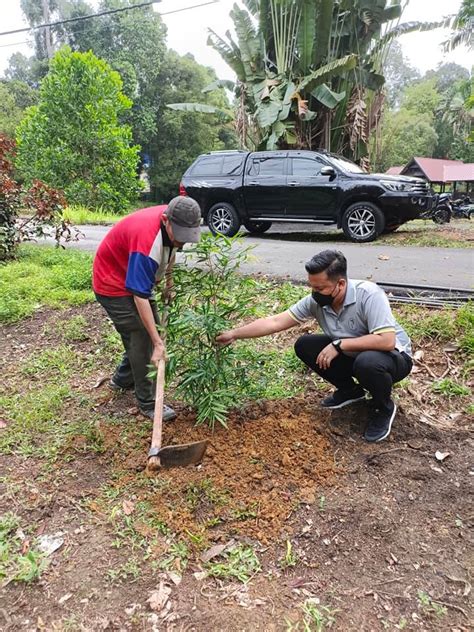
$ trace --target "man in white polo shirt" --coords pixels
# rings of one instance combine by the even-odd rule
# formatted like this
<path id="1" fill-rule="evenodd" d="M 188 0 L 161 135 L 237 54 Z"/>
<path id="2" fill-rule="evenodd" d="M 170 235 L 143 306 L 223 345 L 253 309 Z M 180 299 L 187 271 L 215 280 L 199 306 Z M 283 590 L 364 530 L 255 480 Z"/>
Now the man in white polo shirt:
<path id="1" fill-rule="evenodd" d="M 337 388 L 334 393 L 320 402 L 323 407 L 331 409 L 340 408 L 365 398 L 366 390 L 372 397 L 374 409 L 364 435 L 365 439 L 371 442 L 380 441 L 389 436 L 397 408 L 391 397 L 392 386 L 410 373 L 412 366 L 410 338 L 394 318 L 384 291 L 372 282 L 347 279 L 347 261 L 341 252 L 334 250 L 326 250 L 314 256 L 305 266 L 312 293 L 305 297 L 282 313 L 253 321 L 247 325 L 224 332 L 218 336 L 217 343 L 228 344 L 238 339 L 259 337 L 283 331 L 310 319 L 316 319 L 322 330 L 323 334 L 307 334 L 298 338 L 295 344 L 295 352 L 304 363 Z"/>

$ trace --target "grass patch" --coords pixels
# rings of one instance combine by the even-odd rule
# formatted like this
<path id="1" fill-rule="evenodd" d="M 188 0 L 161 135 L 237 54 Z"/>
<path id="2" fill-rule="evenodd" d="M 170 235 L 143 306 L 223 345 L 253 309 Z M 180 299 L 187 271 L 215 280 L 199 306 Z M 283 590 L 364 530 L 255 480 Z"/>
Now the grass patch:
<path id="1" fill-rule="evenodd" d="M 338 611 L 327 606 L 321 605 L 318 598 L 308 598 L 301 607 L 302 611 L 302 620 L 295 623 L 287 622 L 287 632 L 323 632 L 332 627 L 336 620 L 335 615 Z"/>
<path id="2" fill-rule="evenodd" d="M 95 209 L 91 209 L 82 205 L 72 205 L 67 207 L 63 213 L 64 218 L 72 224 L 77 226 L 84 225 L 105 225 L 114 224 L 127 215 L 139 209 L 161 204 L 154 201 L 137 201 L 120 213 L 113 213 L 105 211 L 101 208 Z"/>
<path id="3" fill-rule="evenodd" d="M 4 586 L 13 581 L 29 583 L 39 578 L 41 574 L 47 565 L 44 555 L 33 547 L 25 546 L 25 537 L 23 533 L 20 529 L 20 519 L 14 514 L 9 512 L 0 517 L 0 587 Z"/>
<path id="4" fill-rule="evenodd" d="M 60 378 L 67 378 L 71 375 L 76 359 L 73 351 L 70 347 L 62 345 L 56 348 L 47 348 L 37 353 L 33 353 L 29 359 L 21 366 L 20 371 L 24 376 L 29 377 L 35 376 L 42 380 L 46 375 L 48 380 Z"/>
<path id="5" fill-rule="evenodd" d="M 12 323 L 31 315 L 37 309 L 43 306 L 59 308 L 66 306 L 79 305 L 92 301 L 94 297 L 91 287 L 91 275 L 92 255 L 78 251 L 57 249 L 49 247 L 26 245 L 21 247 L 16 260 L 0 266 L 0 323 Z"/>
<path id="6" fill-rule="evenodd" d="M 441 394 L 449 398 L 456 397 L 468 396 L 471 392 L 469 388 L 449 378 L 444 378 L 444 379 L 435 381 L 432 385 L 432 391 L 436 393 Z"/>
<path id="7" fill-rule="evenodd" d="M 393 312 L 399 322 L 411 338 L 419 343 L 424 340 L 447 342 L 451 341 L 459 344 L 461 350 L 468 352 L 474 351 L 474 303 L 468 303 L 457 310 L 450 309 L 436 310 L 429 310 L 410 305 L 396 307 Z"/>
<path id="8" fill-rule="evenodd" d="M 78 205 L 73 205 L 65 208 L 63 215 L 64 219 L 75 225 L 102 225 L 113 224 L 117 222 L 130 211 L 128 210 L 122 214 L 116 214 L 104 211 L 100 209 L 92 210 L 84 206 Z"/>
<path id="9" fill-rule="evenodd" d="M 239 544 L 223 554 L 224 560 L 220 562 L 208 563 L 206 566 L 206 571 L 208 575 L 218 578 L 231 579 L 235 579 L 243 583 L 247 583 L 251 577 L 261 570 L 260 562 L 253 548 L 243 544 Z"/>
<path id="10" fill-rule="evenodd" d="M 439 604 L 431 598 L 429 594 L 423 591 L 419 590 L 417 594 L 418 602 L 421 609 L 425 614 L 429 615 L 433 615 L 436 617 L 444 617 L 447 613 L 447 608 L 443 605 Z"/>
<path id="11" fill-rule="evenodd" d="M 83 394 L 79 395 L 72 390 L 69 381 L 80 368 L 81 374 L 89 369 L 89 358 L 75 353 L 71 347 L 64 345 L 54 348 L 48 348 L 34 353 L 18 366 L 11 389 L 15 388 L 14 392 L 7 392 L 0 397 L 0 411 L 10 422 L 0 435 L 0 453 L 11 453 L 27 456 L 34 456 L 51 462 L 56 460 L 59 454 L 70 448 L 75 451 L 84 450 L 99 453 L 103 451 L 103 439 L 97 423 L 97 414 L 91 410 L 91 401 Z M 18 381 L 18 377 L 24 386 L 22 390 L 17 387 Z"/>

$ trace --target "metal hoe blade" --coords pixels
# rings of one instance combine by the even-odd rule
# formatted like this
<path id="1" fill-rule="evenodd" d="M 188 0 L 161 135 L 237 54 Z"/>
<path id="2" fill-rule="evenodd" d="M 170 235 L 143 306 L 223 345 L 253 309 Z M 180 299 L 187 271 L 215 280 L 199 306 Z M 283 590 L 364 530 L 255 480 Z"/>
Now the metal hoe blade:
<path id="1" fill-rule="evenodd" d="M 156 456 L 160 459 L 161 466 L 166 467 L 174 467 L 185 466 L 198 463 L 201 461 L 205 453 L 207 447 L 208 441 L 204 440 L 187 444 L 181 444 L 165 446 L 156 451 L 152 449 L 150 450 L 149 457 Z"/>

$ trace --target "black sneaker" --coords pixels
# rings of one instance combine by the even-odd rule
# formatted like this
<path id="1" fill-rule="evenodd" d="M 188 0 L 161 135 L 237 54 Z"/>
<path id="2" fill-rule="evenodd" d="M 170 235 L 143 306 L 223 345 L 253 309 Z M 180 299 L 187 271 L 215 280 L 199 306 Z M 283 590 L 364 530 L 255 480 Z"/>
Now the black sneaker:
<path id="1" fill-rule="evenodd" d="M 365 391 L 359 386 L 355 386 L 351 391 L 337 390 L 330 396 L 321 401 L 321 406 L 332 409 L 336 409 L 341 408 L 355 402 L 365 399 Z"/>
<path id="2" fill-rule="evenodd" d="M 170 407 L 166 405 L 163 405 L 163 415 L 162 419 L 166 422 L 176 419 L 177 415 L 175 411 Z M 144 409 L 140 409 L 141 414 L 147 417 L 152 420 L 154 419 L 154 409 L 150 409 L 146 410 Z"/>
<path id="3" fill-rule="evenodd" d="M 364 435 L 364 438 L 369 442 L 377 442 L 381 441 L 389 436 L 394 418 L 397 410 L 397 408 L 394 402 L 390 402 L 390 406 L 389 410 L 377 410 L 369 423 Z"/>
<path id="4" fill-rule="evenodd" d="M 123 392 L 128 390 L 133 391 L 134 389 L 134 385 L 124 386 L 121 385 L 116 382 L 112 379 L 109 381 L 108 386 L 112 391 L 117 392 Z"/>

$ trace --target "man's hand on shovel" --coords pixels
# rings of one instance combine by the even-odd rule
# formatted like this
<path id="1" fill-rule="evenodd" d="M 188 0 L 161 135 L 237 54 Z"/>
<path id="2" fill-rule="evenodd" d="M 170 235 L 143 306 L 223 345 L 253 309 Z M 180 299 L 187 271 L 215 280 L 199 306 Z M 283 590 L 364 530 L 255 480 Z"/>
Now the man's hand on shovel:
<path id="1" fill-rule="evenodd" d="M 162 340 L 158 341 L 155 343 L 153 351 L 151 358 L 151 362 L 157 369 L 160 360 L 166 360 L 166 350 Z"/>

